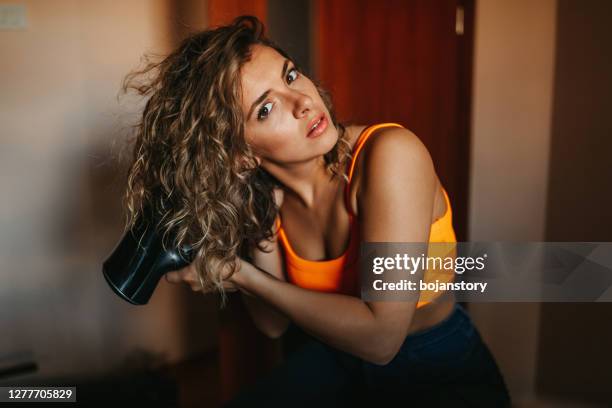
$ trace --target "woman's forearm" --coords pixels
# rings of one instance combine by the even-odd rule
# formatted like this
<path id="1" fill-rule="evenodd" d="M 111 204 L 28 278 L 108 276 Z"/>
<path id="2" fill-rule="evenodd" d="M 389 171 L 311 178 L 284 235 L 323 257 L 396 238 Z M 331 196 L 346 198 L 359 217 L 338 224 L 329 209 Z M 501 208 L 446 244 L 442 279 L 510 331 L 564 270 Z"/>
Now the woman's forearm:
<path id="1" fill-rule="evenodd" d="M 307 290 L 278 279 L 268 274 L 247 262 L 243 262 L 241 272 L 237 277 L 236 282 L 239 286 L 282 312 L 299 326 L 310 334 L 331 346 L 357 356 L 367 361 L 382 364 L 387 358 L 390 347 L 389 340 L 392 339 L 378 322 L 370 308 L 360 299 L 344 295 Z"/>
<path id="2" fill-rule="evenodd" d="M 242 299 L 256 327 L 267 336 L 273 338 L 278 338 L 284 333 L 289 324 L 289 319 L 262 299 L 249 293 L 245 293 L 243 289 L 241 295 Z M 281 280 L 284 280 L 283 265 L 283 259 L 278 245 L 277 236 L 274 236 L 270 241 L 266 240 L 261 243 L 263 247 L 263 251 L 258 248 L 254 248 L 252 256 L 254 265 Z"/>

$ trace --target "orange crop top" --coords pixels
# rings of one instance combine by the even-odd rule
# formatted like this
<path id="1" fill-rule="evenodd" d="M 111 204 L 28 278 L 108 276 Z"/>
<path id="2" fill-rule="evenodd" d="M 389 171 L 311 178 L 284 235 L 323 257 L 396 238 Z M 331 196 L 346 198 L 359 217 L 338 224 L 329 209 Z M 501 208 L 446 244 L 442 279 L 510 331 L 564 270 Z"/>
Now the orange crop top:
<path id="1" fill-rule="evenodd" d="M 353 156 L 348 168 L 348 182 L 345 187 L 345 204 L 349 214 L 350 230 L 350 237 L 348 246 L 345 252 L 337 258 L 323 261 L 312 261 L 299 257 L 294 251 L 281 224 L 280 215 L 277 220 L 278 235 L 285 254 L 286 270 L 288 280 L 295 285 L 308 289 L 326 292 L 340 293 L 360 297 L 358 259 L 360 248 L 359 229 L 356 224 L 356 218 L 350 209 L 349 200 L 350 182 L 352 178 L 357 157 L 363 148 L 368 138 L 378 129 L 385 127 L 403 127 L 394 123 L 383 123 L 370 126 L 363 130 L 353 150 Z M 452 223 L 452 212 L 448 196 L 444 189 L 444 195 L 446 203 L 446 213 L 431 225 L 429 242 L 438 242 L 457 243 Z M 436 280 L 447 282 L 453 279 L 453 273 L 441 273 L 437 271 L 426 271 L 424 278 L 425 282 Z M 417 307 L 424 305 L 440 294 L 426 294 L 422 292 Z M 431 257 L 431 249 L 428 253 Z"/>

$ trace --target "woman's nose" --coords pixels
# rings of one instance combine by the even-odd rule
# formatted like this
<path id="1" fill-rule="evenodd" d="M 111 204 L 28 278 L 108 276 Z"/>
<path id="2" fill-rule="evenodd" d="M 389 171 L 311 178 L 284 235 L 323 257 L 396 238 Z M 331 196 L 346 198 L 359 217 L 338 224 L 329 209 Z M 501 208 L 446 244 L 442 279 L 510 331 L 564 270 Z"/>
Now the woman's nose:
<path id="1" fill-rule="evenodd" d="M 296 118 L 300 118 L 306 115 L 312 108 L 312 98 L 306 94 L 302 93 L 296 93 L 295 97 L 294 106 L 294 115 Z"/>

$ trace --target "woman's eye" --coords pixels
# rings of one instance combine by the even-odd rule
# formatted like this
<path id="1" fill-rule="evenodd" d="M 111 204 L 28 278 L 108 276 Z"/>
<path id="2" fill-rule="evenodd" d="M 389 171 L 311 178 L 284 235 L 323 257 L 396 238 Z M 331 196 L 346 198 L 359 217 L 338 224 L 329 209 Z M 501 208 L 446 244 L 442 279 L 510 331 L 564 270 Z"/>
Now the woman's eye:
<path id="1" fill-rule="evenodd" d="M 258 117 L 257 115 L 258 120 L 262 120 L 266 118 L 269 114 L 272 108 L 272 104 L 273 105 L 270 101 L 269 103 L 264 104 L 258 112 Z"/>
<path id="2" fill-rule="evenodd" d="M 289 84 L 296 80 L 297 79 L 299 74 L 296 68 L 293 68 L 288 72 L 287 77 L 287 81 Z"/>

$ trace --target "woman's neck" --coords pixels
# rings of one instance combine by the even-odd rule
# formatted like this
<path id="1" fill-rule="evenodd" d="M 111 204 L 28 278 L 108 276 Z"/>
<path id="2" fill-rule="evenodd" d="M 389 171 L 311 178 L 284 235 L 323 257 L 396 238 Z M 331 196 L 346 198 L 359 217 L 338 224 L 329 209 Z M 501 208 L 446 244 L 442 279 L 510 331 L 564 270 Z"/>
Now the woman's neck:
<path id="1" fill-rule="evenodd" d="M 307 162 L 287 166 L 279 167 L 270 164 L 266 166 L 266 170 L 284 185 L 285 197 L 292 196 L 304 206 L 309 209 L 313 209 L 317 207 L 317 203 L 322 202 L 337 182 L 330 171 L 326 169 L 323 157 L 318 158 Z"/>
<path id="2" fill-rule="evenodd" d="M 336 193 L 340 177 L 334 177 L 330 170 L 326 168 L 323 155 L 310 161 L 291 165 L 284 164 L 280 166 L 275 163 L 266 163 L 263 165 L 266 170 L 284 185 L 285 197 L 292 196 L 307 209 L 311 210 L 317 207 L 318 203 L 325 202 L 330 193 Z M 366 127 L 361 125 L 351 125 L 345 127 L 343 131 L 346 132 L 347 139 L 352 150 L 358 137 Z"/>

